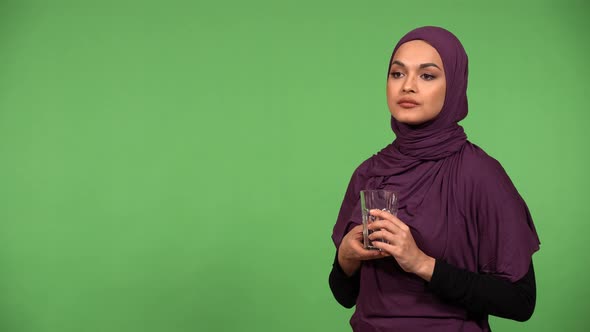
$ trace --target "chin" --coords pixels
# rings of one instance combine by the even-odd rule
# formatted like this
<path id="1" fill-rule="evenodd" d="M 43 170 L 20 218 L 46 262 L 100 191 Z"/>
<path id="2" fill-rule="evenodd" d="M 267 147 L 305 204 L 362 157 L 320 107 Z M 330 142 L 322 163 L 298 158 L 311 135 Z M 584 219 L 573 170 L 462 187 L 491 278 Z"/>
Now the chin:
<path id="1" fill-rule="evenodd" d="M 425 121 L 421 119 L 417 119 L 415 116 L 400 114 L 397 112 L 391 112 L 392 117 L 399 122 L 402 123 L 410 125 L 418 125 L 423 123 L 427 121 Z"/>
<path id="2" fill-rule="evenodd" d="M 422 124 L 426 122 L 427 121 L 414 121 L 410 120 L 406 121 L 402 121 L 398 120 L 398 122 L 413 126 L 421 125 Z"/>
<path id="3" fill-rule="evenodd" d="M 438 115 L 438 113 L 434 114 L 428 114 L 422 110 L 417 110 L 395 109 L 390 112 L 393 118 L 395 118 L 398 122 L 413 126 L 418 126 L 426 123 L 430 121 L 435 119 Z"/>

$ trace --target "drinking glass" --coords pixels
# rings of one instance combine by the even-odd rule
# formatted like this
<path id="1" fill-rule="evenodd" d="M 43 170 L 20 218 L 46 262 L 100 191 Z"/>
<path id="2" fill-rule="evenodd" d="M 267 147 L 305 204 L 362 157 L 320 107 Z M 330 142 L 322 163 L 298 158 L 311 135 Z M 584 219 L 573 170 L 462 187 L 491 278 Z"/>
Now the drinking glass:
<path id="1" fill-rule="evenodd" d="M 360 194 L 361 198 L 361 202 L 363 227 L 363 244 L 366 249 L 378 250 L 378 248 L 373 245 L 371 240 L 367 237 L 373 232 L 368 229 L 369 224 L 377 220 L 377 217 L 370 215 L 369 211 L 373 209 L 377 209 L 388 212 L 394 215 L 397 215 L 397 203 L 398 197 L 395 192 L 388 190 L 361 190 Z M 378 241 L 388 242 L 382 239 L 381 239 Z"/>

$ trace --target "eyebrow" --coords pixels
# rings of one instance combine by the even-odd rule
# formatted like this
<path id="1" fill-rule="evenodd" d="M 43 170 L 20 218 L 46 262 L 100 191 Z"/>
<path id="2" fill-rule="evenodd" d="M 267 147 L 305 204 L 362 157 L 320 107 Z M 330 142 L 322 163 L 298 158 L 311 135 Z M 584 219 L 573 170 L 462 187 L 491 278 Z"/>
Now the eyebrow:
<path id="1" fill-rule="evenodd" d="M 442 69 L 437 65 L 434 63 L 422 63 L 424 64 L 420 64 L 419 67 L 421 69 L 432 66 L 437 68 L 440 70 Z M 405 67 L 407 66 L 403 63 L 397 60 L 395 60 L 392 63 L 392 67 L 395 63 L 396 64 L 400 66 Z"/>

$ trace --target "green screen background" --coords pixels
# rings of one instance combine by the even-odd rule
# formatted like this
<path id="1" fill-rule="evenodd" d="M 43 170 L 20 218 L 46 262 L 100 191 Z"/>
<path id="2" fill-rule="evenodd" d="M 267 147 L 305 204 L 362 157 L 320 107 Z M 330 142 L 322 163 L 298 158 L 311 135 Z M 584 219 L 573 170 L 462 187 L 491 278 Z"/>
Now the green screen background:
<path id="1" fill-rule="evenodd" d="M 179 1 L 1 1 L 0 9 L 0 330 L 9 332 L 128 331 L 347 331 L 351 311 L 338 306 L 328 288 L 327 279 L 335 250 L 330 237 L 343 194 L 355 166 L 393 140 L 385 98 L 386 69 L 392 47 L 405 32 L 422 25 L 440 25 L 454 32 L 462 40 L 470 58 L 469 117 L 462 122 L 470 139 L 501 162 L 531 209 L 543 246 L 535 256 L 538 288 L 537 308 L 531 320 L 522 324 L 492 317 L 491 324 L 495 331 L 582 331 L 589 296 L 587 260 L 589 163 L 588 106 L 589 6 L 583 1 L 410 2 L 274 1 L 227 2 Z"/>

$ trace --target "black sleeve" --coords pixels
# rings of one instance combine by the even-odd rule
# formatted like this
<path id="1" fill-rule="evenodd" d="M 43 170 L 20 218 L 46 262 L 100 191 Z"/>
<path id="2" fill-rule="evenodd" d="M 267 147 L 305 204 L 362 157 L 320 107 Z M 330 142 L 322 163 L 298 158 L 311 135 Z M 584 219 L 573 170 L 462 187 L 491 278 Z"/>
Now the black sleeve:
<path id="1" fill-rule="evenodd" d="M 343 306 L 347 308 L 352 308 L 356 303 L 360 287 L 360 269 L 352 276 L 347 276 L 338 263 L 338 253 L 337 251 L 329 278 L 329 282 L 330 288 L 336 300 Z"/>
<path id="2" fill-rule="evenodd" d="M 490 315 L 521 321 L 526 321 L 531 317 L 535 307 L 536 297 L 536 288 L 534 270 L 532 262 L 526 275 L 514 283 L 494 276 L 472 272 L 458 268 L 441 260 L 436 260 L 434 272 L 428 287 L 431 291 L 447 302 L 466 308 L 472 318 L 477 319 Z M 338 262 L 336 254 L 329 278 L 330 288 L 336 300 L 344 307 L 351 308 L 356 304 L 360 286 L 360 269 L 352 276 L 347 276 L 342 270 Z"/>
<path id="3" fill-rule="evenodd" d="M 526 275 L 515 283 L 490 275 L 477 273 L 461 269 L 440 260 L 436 260 L 434 271 L 428 288 L 442 299 L 446 301 L 466 308 L 471 315 L 478 318 L 488 314 L 518 321 L 526 321 L 531 317 L 534 310 L 536 299 L 536 289 L 534 271 L 532 261 Z"/>

